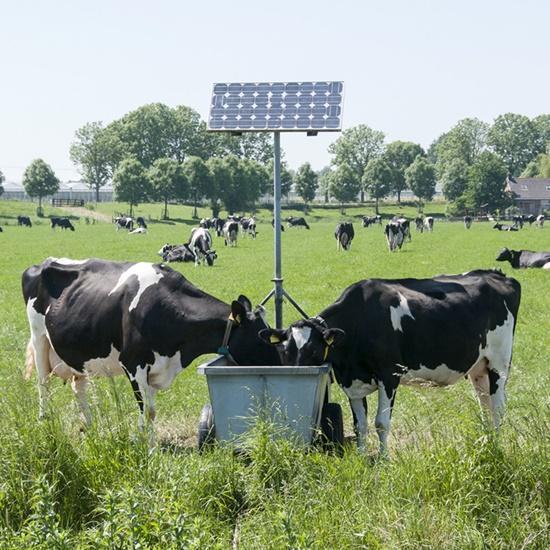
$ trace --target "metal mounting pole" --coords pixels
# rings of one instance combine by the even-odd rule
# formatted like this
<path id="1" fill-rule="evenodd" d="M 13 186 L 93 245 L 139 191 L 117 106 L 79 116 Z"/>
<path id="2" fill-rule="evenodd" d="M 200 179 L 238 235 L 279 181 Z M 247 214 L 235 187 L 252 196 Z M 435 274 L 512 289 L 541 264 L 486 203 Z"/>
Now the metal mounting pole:
<path id="1" fill-rule="evenodd" d="M 276 131 L 274 134 L 274 257 L 275 269 L 273 281 L 275 284 L 275 325 L 279 330 L 283 325 L 283 314 L 282 310 L 283 302 L 283 284 L 281 262 L 281 182 L 280 175 L 281 171 L 280 160 L 280 132 Z"/>

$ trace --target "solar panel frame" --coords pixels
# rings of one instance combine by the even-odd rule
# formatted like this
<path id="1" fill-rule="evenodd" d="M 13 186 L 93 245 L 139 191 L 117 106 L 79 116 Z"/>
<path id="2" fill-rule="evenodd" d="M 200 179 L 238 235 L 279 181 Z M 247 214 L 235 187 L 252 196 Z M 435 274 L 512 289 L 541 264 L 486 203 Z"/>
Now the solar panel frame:
<path id="1" fill-rule="evenodd" d="M 345 89 L 344 81 L 307 81 L 305 82 L 237 82 L 213 84 L 207 127 L 207 131 L 216 132 L 341 132 Z M 303 93 L 309 101 L 306 105 L 299 102 Z"/>

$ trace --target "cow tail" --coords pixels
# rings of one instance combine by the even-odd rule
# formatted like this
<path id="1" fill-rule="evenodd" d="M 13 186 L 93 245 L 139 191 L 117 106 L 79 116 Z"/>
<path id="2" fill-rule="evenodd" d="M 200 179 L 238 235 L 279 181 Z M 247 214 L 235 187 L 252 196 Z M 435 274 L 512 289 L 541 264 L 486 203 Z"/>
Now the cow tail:
<path id="1" fill-rule="evenodd" d="M 29 340 L 26 351 L 26 355 L 25 366 L 24 376 L 25 380 L 30 380 L 32 376 L 35 366 L 35 362 L 34 347 L 31 340 Z"/>

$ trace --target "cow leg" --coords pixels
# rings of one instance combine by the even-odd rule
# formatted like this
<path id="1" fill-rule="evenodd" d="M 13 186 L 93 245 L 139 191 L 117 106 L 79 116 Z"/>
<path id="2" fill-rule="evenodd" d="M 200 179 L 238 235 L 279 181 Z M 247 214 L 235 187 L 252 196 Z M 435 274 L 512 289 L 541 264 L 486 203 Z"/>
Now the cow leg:
<path id="1" fill-rule="evenodd" d="M 142 398 L 141 413 L 139 424 L 140 429 L 144 429 L 145 421 L 151 422 L 154 421 L 156 415 L 155 406 L 156 389 L 149 385 L 148 380 L 148 374 L 151 367 L 146 367 L 144 368 L 138 367 L 135 377 Z"/>
<path id="2" fill-rule="evenodd" d="M 489 377 L 488 373 L 485 368 L 482 372 L 476 373 L 471 373 L 468 375 L 478 397 L 483 414 L 488 414 L 491 410 Z"/>
<path id="3" fill-rule="evenodd" d="M 44 335 L 43 337 L 33 338 L 32 345 L 34 349 L 34 361 L 36 366 L 38 381 L 39 403 L 39 419 L 42 420 L 46 417 L 48 400 L 49 400 L 49 383 L 51 370 L 49 360 L 49 343 L 46 337 Z"/>
<path id="4" fill-rule="evenodd" d="M 365 449 L 368 432 L 367 415 L 367 404 L 366 397 L 361 398 L 349 399 L 350 404 L 352 411 L 354 423 L 354 428 L 356 435 L 358 449 L 363 450 Z"/>
<path id="5" fill-rule="evenodd" d="M 505 389 L 507 378 L 507 373 L 500 373 L 493 370 L 489 370 L 488 377 L 489 381 L 490 401 L 491 409 L 495 430 L 498 430 L 504 413 L 505 405 Z"/>
<path id="6" fill-rule="evenodd" d="M 71 385 L 80 409 L 82 419 L 86 426 L 90 426 L 92 422 L 92 417 L 90 408 L 87 400 L 86 391 L 88 384 L 88 378 L 80 376 L 74 376 L 72 380 Z"/>
<path id="7" fill-rule="evenodd" d="M 375 425 L 380 444 L 380 455 L 383 456 L 387 455 L 387 440 L 390 428 L 391 417 L 397 386 L 395 383 L 378 381 L 378 407 L 375 421 Z"/>

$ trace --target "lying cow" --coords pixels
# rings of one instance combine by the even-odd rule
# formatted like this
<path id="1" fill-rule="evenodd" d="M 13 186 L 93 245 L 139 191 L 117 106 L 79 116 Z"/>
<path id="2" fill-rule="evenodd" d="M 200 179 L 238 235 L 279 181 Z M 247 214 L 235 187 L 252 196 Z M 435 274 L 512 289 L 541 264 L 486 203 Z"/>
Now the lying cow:
<path id="1" fill-rule="evenodd" d="M 129 234 L 147 234 L 147 228 L 143 227 L 136 227 L 136 228 L 130 231 L 129 230 Z"/>
<path id="2" fill-rule="evenodd" d="M 305 219 L 306 218 L 300 217 L 293 217 L 291 216 L 286 219 L 288 227 L 304 227 L 309 230 L 310 228 Z"/>
<path id="3" fill-rule="evenodd" d="M 280 346 L 279 350 L 287 365 L 317 365 L 331 361 L 336 379 L 350 400 L 359 447 L 364 447 L 367 434 L 367 395 L 378 390 L 378 409 L 375 423 L 382 453 L 386 453 L 391 414 L 399 383 L 439 386 L 449 386 L 468 376 L 473 384 L 482 406 L 491 411 L 495 427 L 499 426 L 504 409 L 505 387 L 509 374 L 514 333 L 520 302 L 521 286 L 515 279 L 506 277 L 501 271 L 479 270 L 461 275 L 439 276 L 432 279 L 364 280 L 349 286 L 337 301 L 321 312 L 319 316 L 294 323 L 286 330 L 266 329 L 259 334 L 265 341 Z"/>
<path id="4" fill-rule="evenodd" d="M 51 217 L 51 228 L 55 230 L 55 227 L 59 227 L 62 229 L 70 229 L 71 231 L 75 231 L 75 229 L 71 222 L 68 218 L 55 217 Z"/>
<path id="5" fill-rule="evenodd" d="M 131 231 L 133 230 L 134 222 L 133 218 L 128 216 L 118 216 L 114 219 L 114 223 L 117 231 L 120 229 L 128 229 L 126 230 Z"/>
<path id="6" fill-rule="evenodd" d="M 191 249 L 188 243 L 179 245 L 175 245 L 165 244 L 158 252 L 165 262 L 196 262 L 196 255 Z"/>
<path id="7" fill-rule="evenodd" d="M 468 229 L 470 229 L 472 225 L 473 220 L 471 216 L 464 216 L 463 220 L 465 228 Z"/>
<path id="8" fill-rule="evenodd" d="M 31 217 L 18 215 L 17 218 L 17 223 L 19 226 L 32 227 L 32 223 L 30 218 Z"/>
<path id="9" fill-rule="evenodd" d="M 397 222 L 392 221 L 386 224 L 384 232 L 389 249 L 390 253 L 398 249 L 400 250 L 403 244 L 404 240 L 404 231 L 402 226 Z"/>
<path id="10" fill-rule="evenodd" d="M 212 250 L 212 238 L 210 232 L 204 228 L 194 228 L 192 231 L 189 243 L 189 248 L 195 256 L 195 267 L 202 263 L 206 262 L 208 266 L 212 266 L 217 256 L 215 250 Z"/>
<path id="11" fill-rule="evenodd" d="M 238 222 L 232 220 L 228 220 L 224 225 L 223 230 L 224 240 L 225 246 L 229 246 L 236 247 L 237 243 L 238 230 L 239 226 Z"/>
<path id="12" fill-rule="evenodd" d="M 223 343 L 235 362 L 244 365 L 280 365 L 278 352 L 258 339 L 258 332 L 267 327 L 262 311 L 252 311 L 250 301 L 243 295 L 229 305 L 195 287 L 179 273 L 162 264 L 117 262 L 96 259 L 76 260 L 47 258 L 42 264 L 30 267 L 23 274 L 23 291 L 31 333 L 27 354 L 27 376 L 36 365 L 40 403 L 40 418 L 47 412 L 48 383 L 52 375 L 70 381 L 85 421 L 91 422 L 91 414 L 86 398 L 86 389 L 89 376 L 108 376 L 127 374 L 141 411 L 139 425 L 143 426 L 146 417 L 153 421 L 155 414 L 155 396 L 158 390 L 168 388 L 177 374 L 200 355 L 216 352 Z M 223 338 L 227 328 L 228 339 Z"/>
<path id="13" fill-rule="evenodd" d="M 536 252 L 525 250 L 511 250 L 504 247 L 496 258 L 496 261 L 508 261 L 513 268 L 537 268 L 550 269 L 550 252 Z"/>
<path id="14" fill-rule="evenodd" d="M 494 224 L 493 229 L 495 229 L 499 231 L 518 231 L 518 227 L 512 226 L 506 224 L 502 224 L 498 222 Z"/>
<path id="15" fill-rule="evenodd" d="M 337 224 L 335 232 L 335 236 L 337 243 L 337 249 L 338 251 L 342 249 L 346 251 L 350 249 L 352 241 L 354 237 L 354 230 L 352 222 L 341 222 Z"/>

